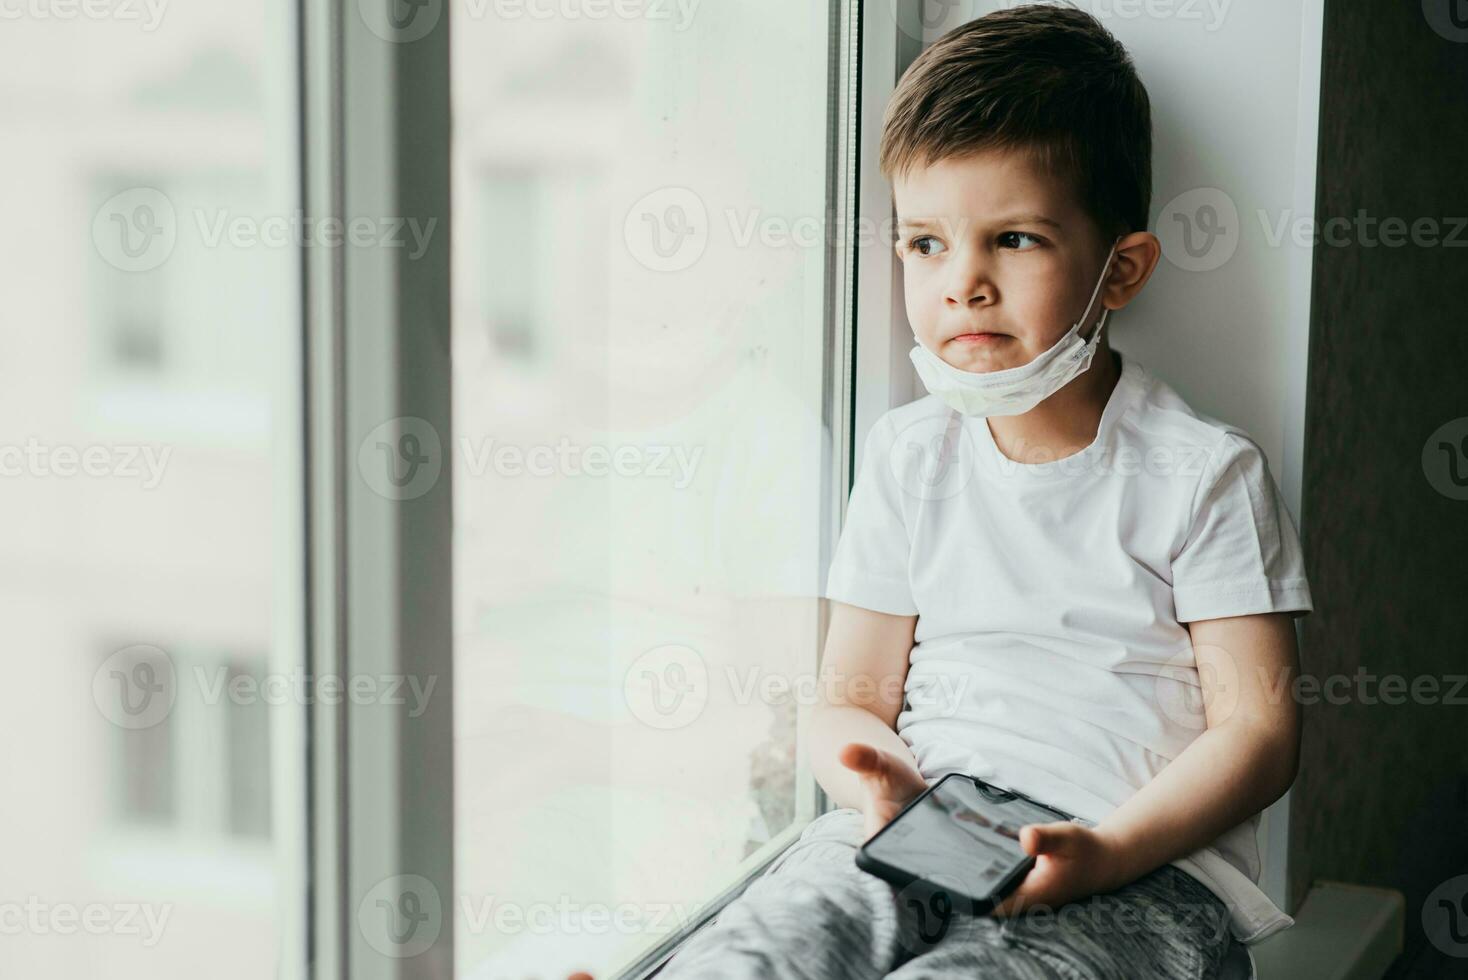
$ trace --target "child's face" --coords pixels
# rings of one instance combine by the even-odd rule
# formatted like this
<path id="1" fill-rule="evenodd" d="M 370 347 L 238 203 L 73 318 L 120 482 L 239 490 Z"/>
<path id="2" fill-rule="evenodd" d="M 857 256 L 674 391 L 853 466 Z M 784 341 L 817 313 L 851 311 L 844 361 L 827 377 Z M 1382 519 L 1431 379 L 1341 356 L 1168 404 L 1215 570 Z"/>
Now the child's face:
<path id="1" fill-rule="evenodd" d="M 1021 152 L 988 150 L 968 156 L 946 158 L 928 167 L 915 167 L 893 183 L 899 229 L 896 248 L 903 263 L 907 313 L 913 329 L 923 344 L 953 366 L 977 373 L 1022 366 L 1055 344 L 1082 314 L 1099 278 L 1110 247 L 1063 181 L 1039 171 Z M 1108 297 L 1105 286 L 1080 333 L 1087 339 Z M 976 333 L 1000 334 L 976 339 Z"/>

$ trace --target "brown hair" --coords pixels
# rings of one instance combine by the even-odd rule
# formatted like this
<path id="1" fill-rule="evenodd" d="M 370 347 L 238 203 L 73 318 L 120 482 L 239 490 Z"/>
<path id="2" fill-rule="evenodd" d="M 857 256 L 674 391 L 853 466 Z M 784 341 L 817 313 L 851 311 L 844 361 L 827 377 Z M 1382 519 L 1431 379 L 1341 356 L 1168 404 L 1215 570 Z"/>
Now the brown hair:
<path id="1" fill-rule="evenodd" d="M 950 31 L 925 50 L 905 71 L 885 111 L 879 155 L 880 172 L 888 179 L 942 159 L 988 149 L 1014 149 L 1028 153 L 1041 168 L 1068 181 L 1105 238 L 1148 228 L 1151 191 L 1151 129 L 1149 97 L 1126 50 L 1093 16 L 1074 7 L 1032 3 L 987 14 Z"/>

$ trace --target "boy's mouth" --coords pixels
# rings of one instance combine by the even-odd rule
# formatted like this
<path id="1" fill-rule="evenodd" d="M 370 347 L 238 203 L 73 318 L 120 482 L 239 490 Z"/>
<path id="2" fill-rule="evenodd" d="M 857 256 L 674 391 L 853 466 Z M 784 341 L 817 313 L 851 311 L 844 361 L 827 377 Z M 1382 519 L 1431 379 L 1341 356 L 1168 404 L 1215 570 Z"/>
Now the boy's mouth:
<path id="1" fill-rule="evenodd" d="M 1007 334 L 987 332 L 969 333 L 961 334 L 951 338 L 951 342 L 963 344 L 989 344 L 1010 338 Z"/>

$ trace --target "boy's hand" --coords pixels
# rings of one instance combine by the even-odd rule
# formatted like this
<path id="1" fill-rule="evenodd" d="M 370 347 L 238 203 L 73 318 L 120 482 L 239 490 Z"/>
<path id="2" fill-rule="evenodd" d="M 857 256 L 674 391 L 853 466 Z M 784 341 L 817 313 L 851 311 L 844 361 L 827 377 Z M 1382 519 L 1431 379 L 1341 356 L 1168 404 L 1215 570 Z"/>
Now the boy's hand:
<path id="1" fill-rule="evenodd" d="M 864 743 L 852 742 L 844 746 L 839 755 L 839 761 L 860 776 L 867 798 L 861 809 L 865 816 L 865 838 L 869 839 L 894 818 L 906 804 L 927 789 L 927 785 L 920 773 L 904 759 Z"/>
<path id="2" fill-rule="evenodd" d="M 1025 825 L 1020 831 L 1019 840 L 1026 853 L 1036 857 L 1035 863 L 1017 888 L 992 911 L 991 915 L 1002 917 L 1020 913 L 1038 905 L 1055 910 L 1065 903 L 1115 889 L 1125 884 L 1124 862 L 1113 840 L 1091 828 L 1067 821 Z"/>

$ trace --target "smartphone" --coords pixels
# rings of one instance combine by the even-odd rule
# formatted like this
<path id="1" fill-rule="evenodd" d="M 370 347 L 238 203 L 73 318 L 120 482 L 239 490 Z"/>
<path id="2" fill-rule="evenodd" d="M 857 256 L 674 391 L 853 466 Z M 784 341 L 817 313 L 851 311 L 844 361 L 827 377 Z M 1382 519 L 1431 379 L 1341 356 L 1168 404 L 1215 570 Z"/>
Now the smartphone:
<path id="1" fill-rule="evenodd" d="M 956 908 L 966 904 L 975 915 L 989 912 L 1018 886 L 1035 862 L 1033 857 L 1025 853 L 1018 840 L 1019 829 L 1026 824 L 1071 820 L 1068 814 L 965 774 L 950 772 L 913 800 L 856 852 L 856 866 L 905 890 L 919 891 L 926 896 L 942 895 Z"/>

